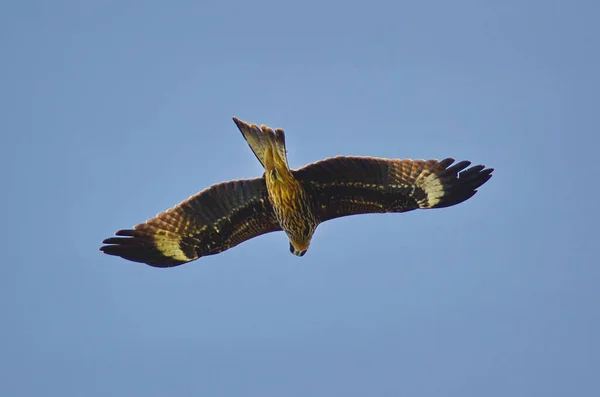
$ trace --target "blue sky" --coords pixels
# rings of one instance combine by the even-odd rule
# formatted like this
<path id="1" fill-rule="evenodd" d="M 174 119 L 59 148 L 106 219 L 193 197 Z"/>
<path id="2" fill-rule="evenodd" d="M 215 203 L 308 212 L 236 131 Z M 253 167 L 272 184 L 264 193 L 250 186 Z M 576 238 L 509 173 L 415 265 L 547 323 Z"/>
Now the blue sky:
<path id="1" fill-rule="evenodd" d="M 598 234 L 598 110 L 600 83 L 598 4 L 591 1 L 411 2 L 71 1 L 4 2 L 0 7 L 0 158 L 4 220 L 0 274 L 0 394 L 8 396 L 200 395 L 205 396 L 599 396 L 600 336 Z M 307 256 L 291 256 L 285 235 L 277 232 L 245 243 L 225 253 L 171 269 L 156 269 L 99 253 L 101 240 L 158 214 L 213 183 L 260 175 L 261 168 L 230 118 L 235 117 L 286 129 L 290 163 L 294 168 L 333 155 L 364 155 L 395 158 L 458 158 L 496 168 L 494 176 L 470 201 L 448 209 L 344 218 L 320 225 Z"/>

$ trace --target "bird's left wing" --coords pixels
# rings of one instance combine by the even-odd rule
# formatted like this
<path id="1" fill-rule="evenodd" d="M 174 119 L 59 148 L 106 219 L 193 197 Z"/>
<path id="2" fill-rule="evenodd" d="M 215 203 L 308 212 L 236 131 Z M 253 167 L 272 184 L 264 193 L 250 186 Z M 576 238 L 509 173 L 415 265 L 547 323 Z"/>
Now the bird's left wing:
<path id="1" fill-rule="evenodd" d="M 215 254 L 226 250 L 254 237 L 271 232 L 281 230 L 269 202 L 264 177 L 227 182 L 215 185 L 193 196 L 172 208 L 143 223 L 137 225 L 132 229 L 116 231 L 116 236 L 104 240 L 100 250 L 107 254 L 118 256 L 136 262 L 140 262 L 156 267 L 171 267 L 195 260 L 203 256 Z"/>
<path id="2" fill-rule="evenodd" d="M 472 197 L 477 191 L 491 176 L 493 169 L 479 165 L 468 168 L 471 163 L 464 160 L 453 165 L 454 159 L 435 160 L 387 159 L 367 157 L 337 156 L 311 164 L 293 172 L 295 177 L 301 181 L 310 196 L 315 214 L 321 222 L 339 217 L 357 214 L 376 213 L 404 212 L 422 208 L 440 208 L 455 205 Z"/>

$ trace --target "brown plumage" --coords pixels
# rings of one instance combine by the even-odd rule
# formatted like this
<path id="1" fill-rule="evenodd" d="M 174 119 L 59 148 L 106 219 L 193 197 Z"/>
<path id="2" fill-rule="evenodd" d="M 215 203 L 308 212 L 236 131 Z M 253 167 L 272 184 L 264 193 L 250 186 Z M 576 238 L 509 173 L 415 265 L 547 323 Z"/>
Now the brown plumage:
<path id="1" fill-rule="evenodd" d="M 328 220 L 349 215 L 376 213 L 399 213 L 417 209 L 442 208 L 461 203 L 474 195 L 479 187 L 491 178 L 493 169 L 479 165 L 471 167 L 469 161 L 454 163 L 454 159 L 434 160 L 386 159 L 366 157 L 338 156 L 314 163 L 297 170 L 290 170 L 288 166 L 284 131 L 233 119 L 252 150 L 265 169 L 265 174 L 260 178 L 227 182 L 215 185 L 193 196 L 174 207 L 131 229 L 116 231 L 116 236 L 104 240 L 100 251 L 157 267 L 172 267 L 224 251 L 254 237 L 274 231 L 284 231 L 290 240 L 290 252 L 302 257 L 308 249 L 317 225 Z"/>

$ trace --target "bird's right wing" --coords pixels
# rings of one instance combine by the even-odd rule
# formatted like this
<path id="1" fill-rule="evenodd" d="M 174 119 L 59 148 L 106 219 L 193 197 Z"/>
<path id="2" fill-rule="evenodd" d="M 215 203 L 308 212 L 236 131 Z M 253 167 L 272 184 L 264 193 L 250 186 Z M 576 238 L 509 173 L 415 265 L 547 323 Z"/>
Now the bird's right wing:
<path id="1" fill-rule="evenodd" d="M 355 214 L 405 212 L 420 208 L 439 208 L 451 206 L 462 202 L 472 197 L 480 186 L 490 179 L 493 169 L 479 165 L 466 169 L 471 163 L 464 160 L 453 165 L 455 159 L 433 160 L 387 159 L 366 157 L 337 156 L 311 164 L 293 172 L 294 176 L 301 181 L 312 199 L 313 210 L 321 222 L 331 219 Z"/>
<path id="2" fill-rule="evenodd" d="M 193 196 L 174 207 L 131 229 L 117 231 L 115 236 L 104 240 L 100 250 L 107 254 L 118 256 L 131 261 L 144 263 L 156 267 L 171 267 L 195 260 L 203 256 L 215 254 L 226 250 L 254 237 L 271 232 L 281 230 L 276 220 L 268 197 L 264 177 L 227 182 L 215 185 Z"/>

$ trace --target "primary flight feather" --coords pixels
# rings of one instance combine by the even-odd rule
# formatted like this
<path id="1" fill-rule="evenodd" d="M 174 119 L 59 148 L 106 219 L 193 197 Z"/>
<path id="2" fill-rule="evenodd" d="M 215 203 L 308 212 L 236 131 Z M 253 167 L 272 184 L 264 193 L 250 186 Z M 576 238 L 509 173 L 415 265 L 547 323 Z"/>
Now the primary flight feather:
<path id="1" fill-rule="evenodd" d="M 456 205 L 472 197 L 480 186 L 491 178 L 493 169 L 479 165 L 468 168 L 472 162 L 464 161 L 456 163 L 454 159 L 434 160 L 387 159 L 367 157 L 341 156 L 326 159 L 293 171 L 288 167 L 284 130 L 247 123 L 234 117 L 234 121 L 253 152 L 266 171 L 260 178 L 224 182 L 210 187 L 151 219 L 130 229 L 116 231 L 115 236 L 105 239 L 100 250 L 107 254 L 156 267 L 172 267 L 224 251 L 252 238 L 274 231 L 283 231 L 288 235 L 291 253 L 302 257 L 307 251 L 316 228 L 322 222 L 344 216 L 373 213 L 399 213 L 419 209 L 441 208 Z"/>

